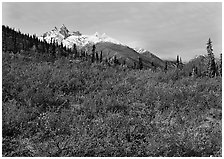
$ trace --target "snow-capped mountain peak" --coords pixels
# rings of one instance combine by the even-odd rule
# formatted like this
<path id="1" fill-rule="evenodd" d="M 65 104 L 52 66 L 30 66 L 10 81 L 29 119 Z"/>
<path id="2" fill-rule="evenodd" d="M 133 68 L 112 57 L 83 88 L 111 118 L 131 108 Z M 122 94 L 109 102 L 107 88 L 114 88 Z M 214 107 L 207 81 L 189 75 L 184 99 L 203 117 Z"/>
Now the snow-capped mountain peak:
<path id="1" fill-rule="evenodd" d="M 105 34 L 105 33 L 101 35 L 97 32 L 95 34 L 91 35 L 84 35 L 82 34 L 78 31 L 75 32 L 75 31 L 72 32 L 68 30 L 66 26 L 63 24 L 59 29 L 56 27 L 52 30 L 48 32 L 46 32 L 43 36 L 43 40 L 44 38 L 47 42 L 51 42 L 52 39 L 58 42 L 59 43 L 63 42 L 62 43 L 69 48 L 72 48 L 75 43 L 79 48 L 80 48 L 88 44 L 95 44 L 101 42 L 109 42 L 121 45 L 125 45 L 123 44 L 117 40 L 112 38 Z"/>

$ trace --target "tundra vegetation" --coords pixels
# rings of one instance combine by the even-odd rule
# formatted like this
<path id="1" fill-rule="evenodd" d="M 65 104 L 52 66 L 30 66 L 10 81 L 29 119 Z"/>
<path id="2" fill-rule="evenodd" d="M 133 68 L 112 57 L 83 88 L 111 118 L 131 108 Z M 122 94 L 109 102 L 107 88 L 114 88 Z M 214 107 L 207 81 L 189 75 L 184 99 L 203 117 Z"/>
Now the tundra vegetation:
<path id="1" fill-rule="evenodd" d="M 222 156 L 222 129 L 221 125 L 222 113 L 222 94 L 221 59 L 214 59 L 210 38 L 207 45 L 208 55 L 195 58 L 184 65 L 178 57 L 173 68 L 168 60 L 163 69 L 145 69 L 141 62 L 135 64 L 135 68 L 120 63 L 116 57 L 112 64 L 101 55 L 95 56 L 95 50 L 94 46 L 89 56 L 84 52 L 69 50 L 76 56 L 69 56 L 63 47 L 32 41 L 36 37 L 31 37 L 18 33 L 3 30 L 2 75 L 2 156 L 30 156 L 41 157 L 52 156 L 57 157 L 76 156 L 96 157 L 145 156 L 194 157 Z M 60 53 L 60 58 L 55 52 Z"/>

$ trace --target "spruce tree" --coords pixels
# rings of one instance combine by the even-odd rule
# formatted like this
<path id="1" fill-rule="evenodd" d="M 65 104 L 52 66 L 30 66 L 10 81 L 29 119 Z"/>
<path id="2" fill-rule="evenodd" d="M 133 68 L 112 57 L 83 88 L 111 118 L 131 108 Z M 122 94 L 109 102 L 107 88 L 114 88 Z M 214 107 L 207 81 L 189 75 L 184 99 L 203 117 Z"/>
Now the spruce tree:
<path id="1" fill-rule="evenodd" d="M 151 65 L 153 70 L 155 71 L 156 67 L 152 61 Z"/>
<path id="2" fill-rule="evenodd" d="M 211 39 L 209 38 L 208 42 L 207 43 L 208 60 L 208 64 L 207 73 L 209 77 L 214 77 L 216 73 L 216 67 L 215 60 L 213 52 L 212 43 Z"/>
<path id="3" fill-rule="evenodd" d="M 136 66 L 136 62 L 134 62 L 133 69 L 134 69 L 138 68 Z"/>
<path id="4" fill-rule="evenodd" d="M 76 59 L 77 55 L 77 48 L 75 43 L 73 46 L 73 55 Z"/>
<path id="5" fill-rule="evenodd" d="M 222 54 L 221 52 L 220 57 L 219 70 L 219 75 L 222 76 Z"/>
<path id="6" fill-rule="evenodd" d="M 86 58 L 84 57 L 86 57 L 85 51 L 81 50 L 82 52 L 82 57 Z"/>
<path id="7" fill-rule="evenodd" d="M 179 63 L 179 68 L 182 69 L 183 67 L 183 65 L 181 57 L 180 56 Z"/>
<path id="8" fill-rule="evenodd" d="M 94 44 L 92 48 L 92 53 L 95 53 L 96 47 Z"/>
<path id="9" fill-rule="evenodd" d="M 114 56 L 113 61 L 114 65 L 117 65 L 117 60 L 116 56 Z"/>
<path id="10" fill-rule="evenodd" d="M 46 46 L 46 50 L 48 54 L 49 52 L 49 43 L 48 45 L 47 41 L 45 41 Z"/>
<path id="11" fill-rule="evenodd" d="M 100 64 L 103 60 L 102 51 L 101 50 L 100 57 Z"/>
<path id="12" fill-rule="evenodd" d="M 53 58 L 56 58 L 56 52 L 55 39 L 52 44 L 52 54 Z"/>
<path id="13" fill-rule="evenodd" d="M 99 56 L 97 52 L 96 52 L 95 56 L 96 54 L 96 62 L 99 62 Z"/>
<path id="14" fill-rule="evenodd" d="M 92 54 L 91 59 L 92 63 L 95 62 L 95 53 L 96 47 L 97 46 L 93 45 L 92 50 Z"/>
<path id="15" fill-rule="evenodd" d="M 141 71 L 143 68 L 143 63 L 141 58 L 139 57 L 138 61 L 139 63 L 138 62 L 139 68 Z"/>
<path id="16" fill-rule="evenodd" d="M 108 66 L 109 63 L 107 58 L 104 60 L 106 61 L 105 62 Z"/>
<path id="17" fill-rule="evenodd" d="M 166 60 L 165 65 L 164 71 L 166 72 L 168 69 L 168 62 Z"/>

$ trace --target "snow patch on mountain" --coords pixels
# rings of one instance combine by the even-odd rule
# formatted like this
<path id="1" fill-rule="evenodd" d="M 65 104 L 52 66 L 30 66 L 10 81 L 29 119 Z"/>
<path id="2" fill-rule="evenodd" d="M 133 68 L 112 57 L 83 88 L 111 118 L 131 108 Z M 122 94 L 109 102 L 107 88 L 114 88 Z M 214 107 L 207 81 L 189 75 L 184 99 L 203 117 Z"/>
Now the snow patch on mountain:
<path id="1" fill-rule="evenodd" d="M 133 48 L 135 51 L 141 54 L 148 51 L 149 50 L 144 50 L 146 49 L 135 47 L 137 48 Z"/>

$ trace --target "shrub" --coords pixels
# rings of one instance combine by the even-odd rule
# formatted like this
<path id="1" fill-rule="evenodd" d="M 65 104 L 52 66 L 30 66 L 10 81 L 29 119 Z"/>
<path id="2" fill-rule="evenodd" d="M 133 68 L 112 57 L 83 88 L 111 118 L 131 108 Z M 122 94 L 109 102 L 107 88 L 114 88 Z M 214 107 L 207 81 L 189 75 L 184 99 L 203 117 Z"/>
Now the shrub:
<path id="1" fill-rule="evenodd" d="M 188 156 L 221 156 L 221 131 L 222 85 L 220 77 L 213 78 L 203 77 L 186 77 L 186 71 L 177 69 L 171 70 L 166 73 L 161 71 L 155 72 L 148 70 L 138 70 L 124 69 L 121 67 L 110 67 L 103 64 L 91 64 L 86 61 L 70 62 L 67 58 L 60 59 L 50 63 L 45 62 L 29 61 L 25 61 L 21 59 L 11 59 L 11 57 L 3 54 L 3 98 L 2 111 L 3 151 L 3 156 L 89 156 L 87 157 L 100 156 L 112 157 L 119 156 L 175 156 L 179 157 Z"/>

